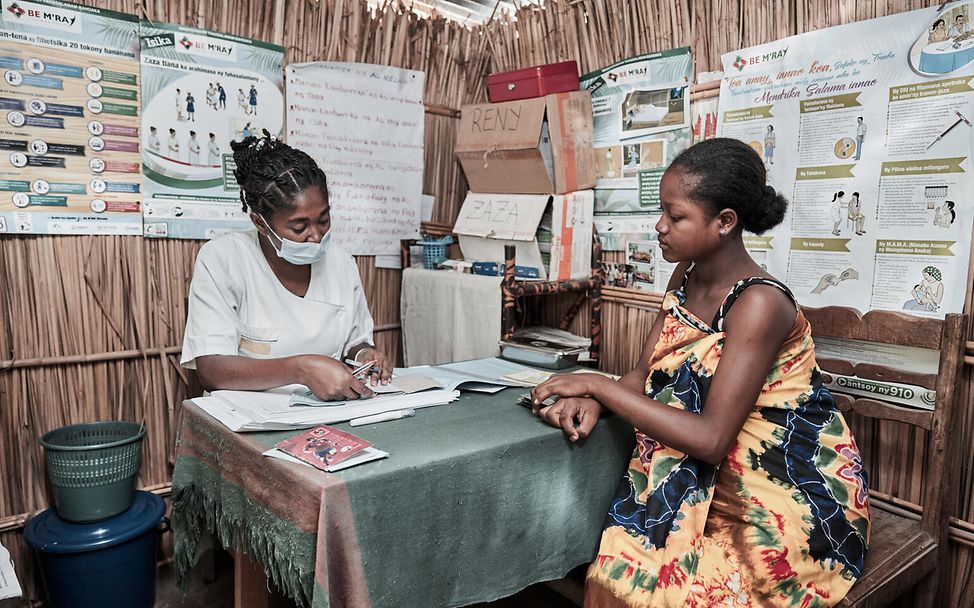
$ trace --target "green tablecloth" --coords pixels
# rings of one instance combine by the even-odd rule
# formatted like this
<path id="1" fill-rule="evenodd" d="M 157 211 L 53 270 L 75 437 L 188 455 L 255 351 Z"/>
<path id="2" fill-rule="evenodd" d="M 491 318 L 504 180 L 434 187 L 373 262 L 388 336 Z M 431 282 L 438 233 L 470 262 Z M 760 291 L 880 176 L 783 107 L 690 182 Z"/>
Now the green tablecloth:
<path id="1" fill-rule="evenodd" d="M 350 429 L 391 454 L 389 458 L 330 474 L 309 467 L 260 456 L 261 452 L 297 432 L 234 434 L 190 402 L 184 404 L 173 482 L 173 520 L 176 573 L 182 578 L 192 567 L 200 534 L 206 530 L 216 533 L 225 547 L 243 550 L 264 566 L 270 577 L 300 604 L 318 607 L 366 606 L 406 608 L 453 607 L 505 597 L 533 583 L 554 579 L 594 557 L 605 516 L 633 446 L 633 431 L 619 418 L 602 419 L 586 442 L 571 446 L 560 430 L 549 427 L 514 402 L 523 389 L 508 389 L 492 395 L 466 393 L 454 404 L 418 410 L 416 417 Z"/>

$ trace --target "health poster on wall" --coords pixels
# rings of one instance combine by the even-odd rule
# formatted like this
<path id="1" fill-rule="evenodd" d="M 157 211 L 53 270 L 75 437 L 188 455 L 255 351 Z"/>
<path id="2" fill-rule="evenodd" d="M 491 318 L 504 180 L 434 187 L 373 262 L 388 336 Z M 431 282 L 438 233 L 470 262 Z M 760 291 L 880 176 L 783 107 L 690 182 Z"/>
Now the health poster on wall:
<path id="1" fill-rule="evenodd" d="M 400 239 L 415 238 L 419 235 L 422 204 L 424 121 L 423 95 L 426 73 L 378 65 L 336 62 L 317 62 L 287 65 L 287 131 L 289 144 L 305 151 L 315 159 L 328 178 L 333 240 L 352 255 L 388 256 L 399 253 Z"/>
<path id="2" fill-rule="evenodd" d="M 274 136 L 281 135 L 284 122 L 284 106 L 282 76 L 284 49 L 279 46 L 235 36 L 168 24 L 143 22 L 141 38 L 143 91 L 142 162 L 145 177 L 144 226 L 146 236 L 191 239 L 208 239 L 228 231 L 249 229 L 253 225 L 243 211 L 235 178 L 230 142 L 267 131 Z"/>
<path id="3" fill-rule="evenodd" d="M 813 32 L 724 55 L 719 117 L 719 134 L 747 142 L 762 156 L 769 171 L 769 182 L 790 200 L 788 215 L 777 229 L 750 243 L 772 273 L 784 279 L 805 306 L 843 305 L 863 312 L 880 309 L 938 318 L 962 310 L 966 293 L 972 223 L 972 153 L 974 149 L 974 34 L 969 23 L 973 2 L 954 3 Z"/>
<path id="4" fill-rule="evenodd" d="M 683 47 L 623 60 L 581 77 L 581 88 L 590 92 L 592 100 L 595 155 L 597 180 L 595 194 L 595 222 L 606 251 L 624 251 L 629 240 L 647 240 L 656 233 L 642 228 L 654 225 L 659 212 L 659 180 L 671 160 L 691 143 L 690 86 L 693 67 L 689 48 Z"/>
<path id="5" fill-rule="evenodd" d="M 139 67 L 138 22 L 134 16 L 51 0 L 0 1 L 0 69 L 3 73 L 0 98 L 0 234 L 141 234 L 141 175 L 139 169 Z"/>

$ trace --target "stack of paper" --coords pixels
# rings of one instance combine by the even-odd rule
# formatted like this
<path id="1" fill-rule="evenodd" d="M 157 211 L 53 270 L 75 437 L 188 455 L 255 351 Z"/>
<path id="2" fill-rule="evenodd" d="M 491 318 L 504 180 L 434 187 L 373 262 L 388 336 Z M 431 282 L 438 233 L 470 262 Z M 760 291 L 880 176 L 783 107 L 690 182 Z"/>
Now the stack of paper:
<path id="1" fill-rule="evenodd" d="M 567 350 L 579 348 L 589 349 L 591 345 L 591 339 L 573 334 L 566 331 L 549 327 L 539 326 L 533 326 L 531 327 L 522 328 L 514 332 L 514 338 L 520 338 L 524 340 L 534 340 L 548 342 L 557 346 L 558 348 Z"/>
<path id="2" fill-rule="evenodd" d="M 487 358 L 429 367 L 397 368 L 391 384 L 370 387 L 377 393 L 373 398 L 348 401 L 320 401 L 303 385 L 291 385 L 261 392 L 221 390 L 204 397 L 193 399 L 194 403 L 234 432 L 298 429 L 347 421 L 356 418 L 402 409 L 415 409 L 450 403 L 459 398 L 459 389 L 489 393 L 494 393 L 512 386 L 531 386 L 532 384 L 510 378 L 511 374 L 532 372 L 531 368 L 498 358 Z"/>
<path id="3" fill-rule="evenodd" d="M 331 407 L 290 406 L 292 393 L 307 390 L 303 386 L 291 385 L 261 392 L 241 391 L 214 391 L 210 396 L 193 399 L 193 403 L 235 432 L 300 429 L 325 424 L 339 423 L 355 418 L 401 409 L 415 409 L 451 403 L 459 398 L 459 392 L 454 390 L 433 390 L 410 394 L 378 395 L 372 398 L 340 403 Z"/>
<path id="4" fill-rule="evenodd" d="M 0 600 L 22 596 L 22 590 L 14 570 L 14 566 L 7 549 L 0 543 Z"/>

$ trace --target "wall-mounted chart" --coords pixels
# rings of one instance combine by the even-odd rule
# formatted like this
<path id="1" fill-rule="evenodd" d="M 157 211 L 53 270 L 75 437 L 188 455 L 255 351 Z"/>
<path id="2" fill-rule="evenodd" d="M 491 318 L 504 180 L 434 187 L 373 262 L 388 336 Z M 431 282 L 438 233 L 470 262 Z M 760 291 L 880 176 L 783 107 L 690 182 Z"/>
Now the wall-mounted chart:
<path id="1" fill-rule="evenodd" d="M 142 229 L 139 129 L 140 125 L 138 21 L 134 16 L 88 7 L 75 9 L 63 2 L 21 1 L 2 3 L 0 14 L 0 71 L 3 77 L 0 87 L 0 233 L 43 234 L 140 234 Z"/>

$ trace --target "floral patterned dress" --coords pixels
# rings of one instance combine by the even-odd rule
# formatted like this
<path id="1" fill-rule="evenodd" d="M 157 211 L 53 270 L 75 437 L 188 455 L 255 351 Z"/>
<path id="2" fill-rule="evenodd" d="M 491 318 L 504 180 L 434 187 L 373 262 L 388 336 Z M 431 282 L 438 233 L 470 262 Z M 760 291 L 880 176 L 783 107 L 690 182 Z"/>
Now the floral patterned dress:
<path id="1" fill-rule="evenodd" d="M 585 602 L 586 608 L 625 607 L 772 606 L 810 608 L 836 605 L 862 573 L 870 525 L 866 475 L 852 434 L 821 379 L 816 363 L 810 327 L 799 309 L 794 327 L 784 342 L 757 401 L 727 457 L 718 467 L 665 446 L 637 430 L 635 451 L 610 510 L 596 558 L 588 572 Z M 651 360 L 645 393 L 667 405 L 697 413 L 701 412 L 724 345 L 723 319 L 739 294 L 752 284 L 767 284 L 791 293 L 778 281 L 757 277 L 738 282 L 725 300 L 710 326 L 685 309 L 684 287 L 669 292 L 664 299 L 665 321 Z"/>

